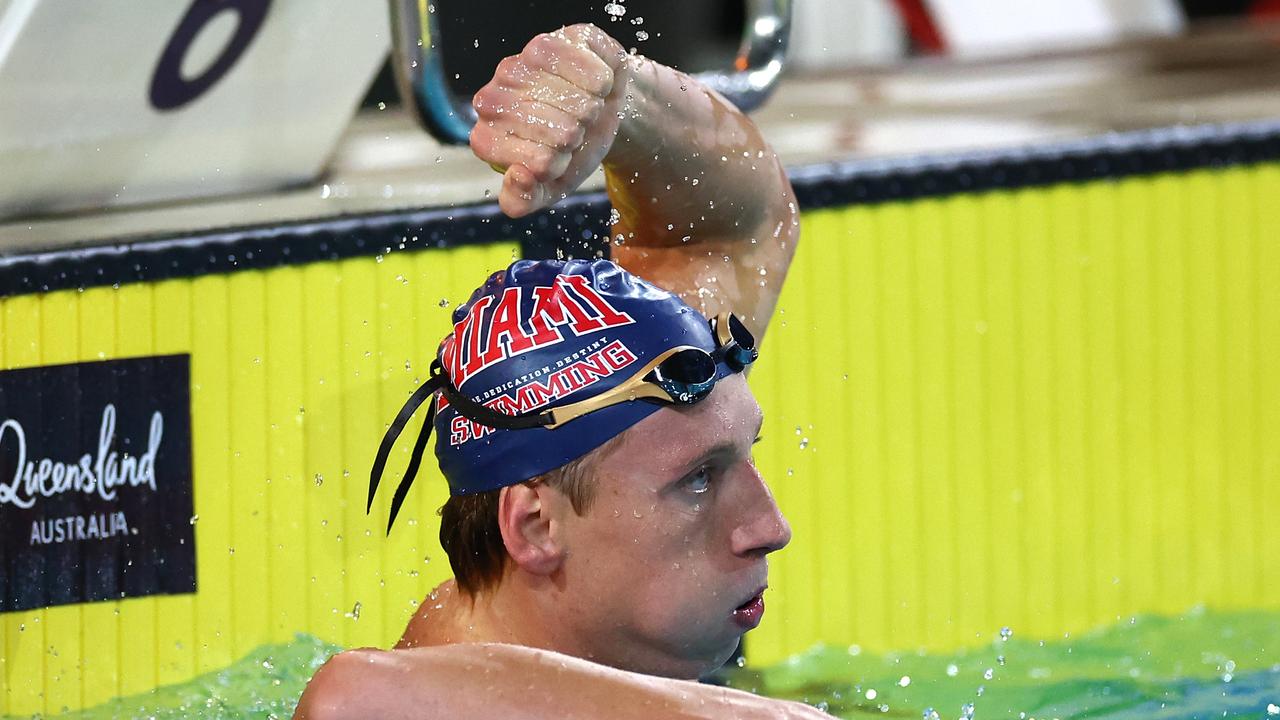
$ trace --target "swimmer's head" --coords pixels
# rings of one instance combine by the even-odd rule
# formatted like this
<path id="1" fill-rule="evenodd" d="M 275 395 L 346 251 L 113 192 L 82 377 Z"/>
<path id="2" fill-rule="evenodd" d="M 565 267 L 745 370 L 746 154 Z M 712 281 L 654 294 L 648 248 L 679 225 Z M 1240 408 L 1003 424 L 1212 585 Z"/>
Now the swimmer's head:
<path id="1" fill-rule="evenodd" d="M 640 279 L 608 261 L 520 261 L 493 275 L 453 315 L 454 329 L 442 342 L 428 382 L 414 393 L 383 440 L 370 480 L 370 506 L 392 445 L 420 403 L 432 399 L 427 422 L 416 444 L 408 473 L 393 497 L 390 528 L 415 474 L 429 433 L 436 432 L 436 456 L 454 497 L 478 494 L 535 478 L 575 462 L 657 410 L 662 403 L 690 404 L 704 398 L 718 379 L 741 370 L 755 359 L 754 340 L 737 319 L 727 315 L 710 322 L 674 295 Z"/>
<path id="2" fill-rule="evenodd" d="M 417 397 L 442 387 L 435 399 L 436 454 L 452 496 L 442 509 L 441 540 L 461 589 L 472 595 L 496 587 L 513 566 L 558 577 L 548 615 L 569 626 L 582 654 L 619 667 L 665 675 L 694 676 L 723 662 L 753 618 L 749 606 L 767 579 L 764 555 L 786 544 L 790 532 L 750 458 L 762 417 L 740 371 L 755 358 L 754 341 L 737 320 L 724 315 L 711 322 L 676 297 L 607 261 L 521 262 L 490 277 L 454 315 L 455 328 L 441 345 L 432 381 Z M 538 526 L 553 522 L 556 534 L 530 544 Z M 402 485 L 392 505 L 397 508 L 408 485 Z"/>

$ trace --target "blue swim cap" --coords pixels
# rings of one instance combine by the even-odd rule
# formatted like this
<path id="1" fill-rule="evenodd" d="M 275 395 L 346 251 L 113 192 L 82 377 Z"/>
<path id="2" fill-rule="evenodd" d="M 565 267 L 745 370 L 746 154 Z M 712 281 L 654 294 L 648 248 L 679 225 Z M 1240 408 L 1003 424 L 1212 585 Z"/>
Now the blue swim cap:
<path id="1" fill-rule="evenodd" d="M 437 388 L 446 381 L 463 397 L 507 415 L 520 415 L 565 405 L 599 395 L 628 380 L 662 353 L 683 345 L 713 353 L 718 345 L 707 319 L 673 294 L 644 281 L 608 260 L 522 261 L 494 274 L 453 314 L 454 330 L 441 343 L 431 381 L 419 388 L 393 423 L 374 463 L 369 492 L 370 506 L 392 444 L 419 405 L 433 392 L 435 412 L 427 414 L 427 422 L 434 421 L 437 460 L 454 496 L 497 490 L 541 475 L 585 455 L 659 409 L 662 405 L 637 399 L 607 406 L 554 428 L 493 429 L 459 413 Z M 406 475 L 392 502 L 392 522 L 417 469 L 430 428 L 423 426 Z M 716 365 L 717 380 L 733 372 L 722 359 Z"/>
<path id="2" fill-rule="evenodd" d="M 660 353 L 682 344 L 713 351 L 716 343 L 706 319 L 673 294 L 648 283 L 607 260 L 519 261 L 491 276 L 454 315 L 455 331 L 442 342 L 439 358 L 454 387 L 473 400 L 512 415 L 563 405 L 597 395 L 623 382 Z M 560 467 L 584 455 L 656 411 L 661 405 L 637 401 L 612 405 L 554 429 L 495 430 L 467 419 L 446 404 L 439 405 L 435 420 L 437 460 L 454 496 L 479 493 L 519 483 Z"/>

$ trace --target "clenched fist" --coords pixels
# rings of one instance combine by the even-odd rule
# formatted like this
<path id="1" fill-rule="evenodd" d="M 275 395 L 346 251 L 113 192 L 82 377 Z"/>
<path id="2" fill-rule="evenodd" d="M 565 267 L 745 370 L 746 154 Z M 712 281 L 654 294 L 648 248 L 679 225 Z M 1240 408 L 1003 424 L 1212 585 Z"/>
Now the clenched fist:
<path id="1" fill-rule="evenodd" d="M 551 205 L 567 195 L 597 169 L 614 143 L 625 111 L 633 63 L 620 44 L 593 25 L 576 25 L 534 37 L 518 55 L 507 57 L 498 66 L 491 81 L 477 92 L 472 102 L 479 117 L 469 140 L 475 155 L 505 172 L 499 199 L 500 208 L 510 217 L 519 217 Z"/>

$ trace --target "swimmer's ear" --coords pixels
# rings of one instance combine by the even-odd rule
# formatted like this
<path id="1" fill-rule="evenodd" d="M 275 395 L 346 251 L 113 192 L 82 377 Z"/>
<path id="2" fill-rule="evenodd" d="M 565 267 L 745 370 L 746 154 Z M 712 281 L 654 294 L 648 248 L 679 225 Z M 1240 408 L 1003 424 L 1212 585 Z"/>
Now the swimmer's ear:
<path id="1" fill-rule="evenodd" d="M 565 554 L 558 533 L 553 532 L 553 517 L 555 513 L 549 502 L 554 503 L 550 489 L 544 482 L 532 481 L 503 488 L 499 495 L 498 525 L 508 553 L 515 564 L 528 572 L 539 575 L 550 575 L 560 568 Z"/>

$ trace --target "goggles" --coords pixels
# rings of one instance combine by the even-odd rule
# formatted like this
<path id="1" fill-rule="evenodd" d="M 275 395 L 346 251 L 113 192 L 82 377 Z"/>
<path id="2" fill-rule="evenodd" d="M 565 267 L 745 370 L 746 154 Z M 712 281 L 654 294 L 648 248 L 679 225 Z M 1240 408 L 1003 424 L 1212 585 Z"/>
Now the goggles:
<path id="1" fill-rule="evenodd" d="M 609 390 L 591 398 L 550 409 L 517 415 L 508 415 L 472 400 L 454 388 L 438 359 L 432 363 L 430 378 L 413 393 L 391 424 L 381 442 L 371 472 L 366 512 L 370 511 L 385 466 L 395 442 L 417 409 L 438 390 L 455 411 L 472 421 L 497 429 L 513 430 L 539 428 L 554 429 L 590 413 L 613 405 L 643 399 L 679 405 L 692 405 L 706 398 L 715 386 L 718 364 L 722 362 L 733 372 L 741 372 L 759 357 L 755 338 L 735 315 L 723 312 L 709 322 L 717 346 L 713 352 L 692 346 L 679 346 L 663 352 L 633 375 Z M 404 475 L 394 494 L 387 529 L 389 533 L 418 470 L 432 429 L 437 408 L 434 401 L 429 406 Z"/>

